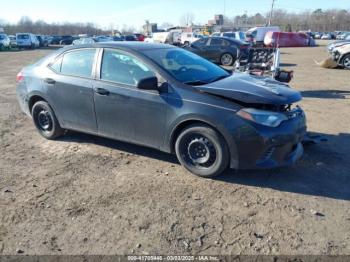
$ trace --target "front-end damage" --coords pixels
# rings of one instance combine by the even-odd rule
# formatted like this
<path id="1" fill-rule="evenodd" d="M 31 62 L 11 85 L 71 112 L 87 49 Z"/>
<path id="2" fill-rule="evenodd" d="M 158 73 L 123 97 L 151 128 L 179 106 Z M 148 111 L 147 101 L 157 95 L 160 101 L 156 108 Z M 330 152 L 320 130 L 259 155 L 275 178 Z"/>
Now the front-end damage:
<path id="1" fill-rule="evenodd" d="M 252 77 L 246 74 L 238 74 L 226 79 L 198 87 L 200 91 L 233 102 L 241 107 L 236 113 L 243 123 L 240 127 L 232 132 L 233 140 L 235 141 L 239 157 L 238 164 L 240 169 L 263 168 L 272 168 L 282 166 L 290 165 L 296 162 L 303 154 L 303 148 L 302 141 L 306 134 L 306 118 L 304 112 L 297 104 L 302 98 L 301 94 L 297 91 L 292 89 L 287 85 L 274 80 L 270 78 L 258 77 Z"/>

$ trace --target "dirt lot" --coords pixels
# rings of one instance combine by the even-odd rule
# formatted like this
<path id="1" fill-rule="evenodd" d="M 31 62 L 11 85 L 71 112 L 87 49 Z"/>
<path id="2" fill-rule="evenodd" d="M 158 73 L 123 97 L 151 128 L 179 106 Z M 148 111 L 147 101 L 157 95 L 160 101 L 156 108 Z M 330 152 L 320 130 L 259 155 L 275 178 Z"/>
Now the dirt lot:
<path id="1" fill-rule="evenodd" d="M 303 93 L 304 100 L 300 103 L 307 113 L 309 130 L 326 136 L 330 141 L 307 147 L 303 157 L 295 166 L 268 171 L 230 171 L 215 180 L 197 178 L 186 171 L 178 164 L 175 157 L 146 148 L 81 134 L 70 134 L 57 141 L 48 141 L 39 136 L 30 119 L 21 113 L 15 97 L 15 75 L 21 68 L 50 52 L 45 50 L 0 53 L 0 254 L 15 254 L 20 249 L 26 254 L 262 254 L 350 254 L 350 81 L 350 71 L 322 69 L 314 63 L 314 59 L 320 60 L 328 56 L 323 45 L 315 48 L 293 48 L 281 50 L 284 67 L 295 70 L 295 78 L 290 85 Z"/>

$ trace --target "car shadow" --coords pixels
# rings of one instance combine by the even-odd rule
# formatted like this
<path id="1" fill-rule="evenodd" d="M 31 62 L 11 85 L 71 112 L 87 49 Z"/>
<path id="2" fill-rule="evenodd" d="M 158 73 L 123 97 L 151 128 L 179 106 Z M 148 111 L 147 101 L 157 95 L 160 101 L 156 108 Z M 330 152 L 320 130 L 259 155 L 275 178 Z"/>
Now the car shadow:
<path id="1" fill-rule="evenodd" d="M 350 163 L 348 160 L 348 148 L 350 148 L 350 134 L 329 135 L 318 133 L 314 133 L 311 135 L 323 137 L 328 141 L 312 145 L 306 145 L 303 157 L 293 166 L 267 170 L 235 170 L 229 169 L 221 175 L 213 179 L 228 183 L 237 184 L 262 188 L 269 188 L 280 191 L 313 196 L 326 197 L 341 200 L 345 200 L 350 201 Z M 179 163 L 175 155 L 158 151 L 158 150 L 105 138 L 74 132 L 69 132 L 58 140 L 68 142 L 89 143 L 130 153 L 160 160 L 179 165 Z"/>
<path id="2" fill-rule="evenodd" d="M 301 91 L 302 96 L 306 98 L 313 98 L 332 99 L 345 99 L 349 98 L 350 94 L 350 91 L 342 90 L 308 90 L 306 91 Z"/>
<path id="3" fill-rule="evenodd" d="M 305 146 L 303 157 L 293 166 L 268 170 L 246 170 L 236 171 L 228 170 L 216 179 L 229 183 L 251 186 L 261 188 L 268 188 L 280 191 L 320 197 L 326 197 L 334 199 L 350 201 L 350 163 L 348 160 L 348 148 L 350 148 L 350 134 L 329 135 L 321 134 L 315 134 L 328 139 L 328 142 L 322 142 L 318 144 Z M 342 150 L 336 149 L 342 145 Z"/>
<path id="4" fill-rule="evenodd" d="M 110 139 L 82 133 L 70 131 L 63 136 L 56 140 L 63 142 L 71 142 L 92 144 L 122 151 L 129 153 L 156 159 L 167 162 L 175 164 L 179 164 L 175 155 L 167 153 L 154 149 L 142 146 Z"/>

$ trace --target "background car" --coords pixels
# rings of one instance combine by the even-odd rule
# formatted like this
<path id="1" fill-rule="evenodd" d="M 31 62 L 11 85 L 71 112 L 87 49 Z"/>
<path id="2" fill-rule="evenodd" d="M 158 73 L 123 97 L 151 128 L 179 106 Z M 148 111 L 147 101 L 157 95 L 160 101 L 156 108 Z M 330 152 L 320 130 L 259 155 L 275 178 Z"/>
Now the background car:
<path id="1" fill-rule="evenodd" d="M 225 66 L 229 66 L 233 65 L 235 61 L 239 58 L 245 59 L 247 57 L 248 51 L 251 45 L 248 43 L 237 40 L 231 38 L 223 37 L 206 37 L 208 38 L 203 38 L 192 43 L 189 47 L 185 47 L 186 49 L 203 57 L 211 61 Z"/>
<path id="2" fill-rule="evenodd" d="M 61 40 L 62 40 L 62 36 L 54 35 L 53 37 L 52 35 L 50 42 L 49 40 L 49 44 L 55 45 L 59 45 Z"/>
<path id="3" fill-rule="evenodd" d="M 96 42 L 97 42 L 94 38 L 88 37 L 83 37 L 85 38 L 80 38 L 73 41 L 72 44 L 73 45 L 79 45 L 88 44 L 92 44 Z"/>
<path id="4" fill-rule="evenodd" d="M 115 36 L 112 37 L 113 41 L 124 41 L 125 40 L 124 37 L 125 36 L 119 35 Z"/>
<path id="5" fill-rule="evenodd" d="M 329 33 L 325 33 L 327 34 L 323 34 L 321 38 L 323 40 L 331 40 L 332 39 L 332 35 Z"/>
<path id="6" fill-rule="evenodd" d="M 40 42 L 39 41 L 35 35 L 31 33 L 17 33 L 16 36 L 17 46 L 20 48 L 37 48 L 40 46 Z"/>
<path id="7" fill-rule="evenodd" d="M 42 47 L 48 47 L 49 45 L 48 41 L 45 36 L 41 35 L 36 35 L 37 38 L 39 42 L 39 46 Z"/>
<path id="8" fill-rule="evenodd" d="M 236 32 L 230 31 L 232 32 L 216 32 L 211 35 L 212 37 L 216 36 L 225 37 L 231 38 L 239 40 L 244 41 L 246 40 L 246 36 L 244 32 L 240 31 L 234 31 Z"/>
<path id="9" fill-rule="evenodd" d="M 12 35 L 7 36 L 9 37 L 10 41 L 10 45 L 13 49 L 13 47 L 17 47 L 17 45 L 16 36 Z"/>
<path id="10" fill-rule="evenodd" d="M 338 65 L 341 66 L 346 69 L 350 70 L 350 43 L 346 43 L 346 44 L 335 47 L 332 52 L 332 57 L 335 62 L 337 62 Z"/>
<path id="11" fill-rule="evenodd" d="M 183 45 L 187 45 L 187 46 L 196 41 L 204 37 L 203 36 L 203 35 L 198 34 L 191 32 L 183 32 L 180 37 L 181 39 L 181 44 Z"/>
<path id="12" fill-rule="evenodd" d="M 136 35 L 125 35 L 124 37 L 124 41 L 139 41 Z"/>
<path id="13" fill-rule="evenodd" d="M 315 32 L 314 38 L 317 39 L 321 39 L 322 35 L 323 34 L 319 32 Z"/>
<path id="14" fill-rule="evenodd" d="M 133 34 L 137 37 L 138 41 L 144 41 L 145 37 L 144 35 L 139 33 L 138 33 Z"/>
<path id="15" fill-rule="evenodd" d="M 349 44 L 350 43 L 350 39 L 348 40 L 341 40 L 335 41 L 329 44 L 328 43 L 327 50 L 330 53 L 333 53 L 331 52 L 335 49 L 334 48 L 347 44 Z"/>
<path id="16" fill-rule="evenodd" d="M 70 45 L 74 42 L 73 41 L 77 39 L 78 38 L 73 38 L 75 37 L 68 35 L 64 35 L 66 36 L 62 36 L 60 41 L 59 42 L 60 45 Z"/>
<path id="17" fill-rule="evenodd" d="M 265 46 L 272 47 L 302 47 L 309 46 L 312 44 L 313 40 L 311 37 L 304 33 L 284 32 L 267 32 L 265 36 L 264 43 Z"/>
<path id="18" fill-rule="evenodd" d="M 246 38 L 248 42 L 253 42 L 255 45 L 259 45 L 257 46 L 263 45 L 265 36 L 267 32 L 281 32 L 280 28 L 277 26 L 271 26 L 267 27 L 256 27 L 249 29 L 246 33 Z"/>
<path id="19" fill-rule="evenodd" d="M 96 40 L 94 41 L 99 42 L 107 42 L 114 41 L 112 37 L 108 36 L 98 36 L 93 38 Z"/>
<path id="20" fill-rule="evenodd" d="M 6 34 L 0 33 L 0 50 L 9 49 L 10 49 L 11 45 L 11 43 L 10 39 Z"/>

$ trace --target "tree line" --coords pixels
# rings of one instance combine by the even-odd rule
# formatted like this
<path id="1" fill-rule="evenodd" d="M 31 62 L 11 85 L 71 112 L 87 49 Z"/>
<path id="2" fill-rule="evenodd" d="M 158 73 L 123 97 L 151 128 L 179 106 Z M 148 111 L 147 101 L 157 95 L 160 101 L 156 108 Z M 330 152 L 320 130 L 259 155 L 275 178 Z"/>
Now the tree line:
<path id="1" fill-rule="evenodd" d="M 318 32 L 346 31 L 350 31 L 350 10 L 340 9 L 331 9 L 327 10 L 317 9 L 313 11 L 306 11 L 298 13 L 293 13 L 285 10 L 280 9 L 273 11 L 272 21 L 272 25 L 280 26 L 281 30 L 290 31 L 310 30 Z M 235 27 L 246 27 L 260 25 L 266 25 L 270 14 L 263 15 L 259 13 L 249 16 L 246 13 L 240 16 L 236 16 L 232 19 L 228 19 L 227 23 L 231 23 Z"/>
<path id="2" fill-rule="evenodd" d="M 13 24 L 6 23 L 0 21 L 0 27 L 4 29 L 7 34 L 15 34 L 21 32 L 30 32 L 35 34 L 52 35 L 76 35 L 80 34 L 97 35 L 108 33 L 106 31 L 99 28 L 93 23 L 71 23 L 67 22 L 61 23 L 47 23 L 41 20 L 33 21 L 27 17 L 22 17 L 17 24 Z"/>
<path id="3" fill-rule="evenodd" d="M 280 26 L 283 31 L 293 31 L 308 30 L 324 32 L 339 31 L 350 31 L 350 10 L 340 9 L 329 9 L 327 10 L 317 9 L 313 11 L 307 11 L 296 13 L 285 11 L 287 10 L 278 9 L 273 12 L 272 21 L 272 25 Z M 4 29 L 7 34 L 14 34 L 20 32 L 31 32 L 36 34 L 55 35 L 71 35 L 86 34 L 91 35 L 110 34 L 113 28 L 109 30 L 103 30 L 93 23 L 71 23 L 67 22 L 61 23 L 47 23 L 41 20 L 33 21 L 28 17 L 24 16 L 15 24 L 11 24 L 0 21 L 0 27 Z M 224 22 L 224 26 L 238 29 L 243 28 L 245 29 L 250 27 L 266 25 L 270 14 L 262 14 L 258 13 L 253 15 L 249 15 L 245 14 L 236 16 L 231 18 L 225 17 Z M 189 13 L 182 16 L 180 20 L 181 25 L 186 26 L 194 23 L 194 14 Z M 135 28 L 123 24 L 121 31 L 131 33 Z M 169 27 L 171 24 L 165 22 L 163 24 Z"/>

